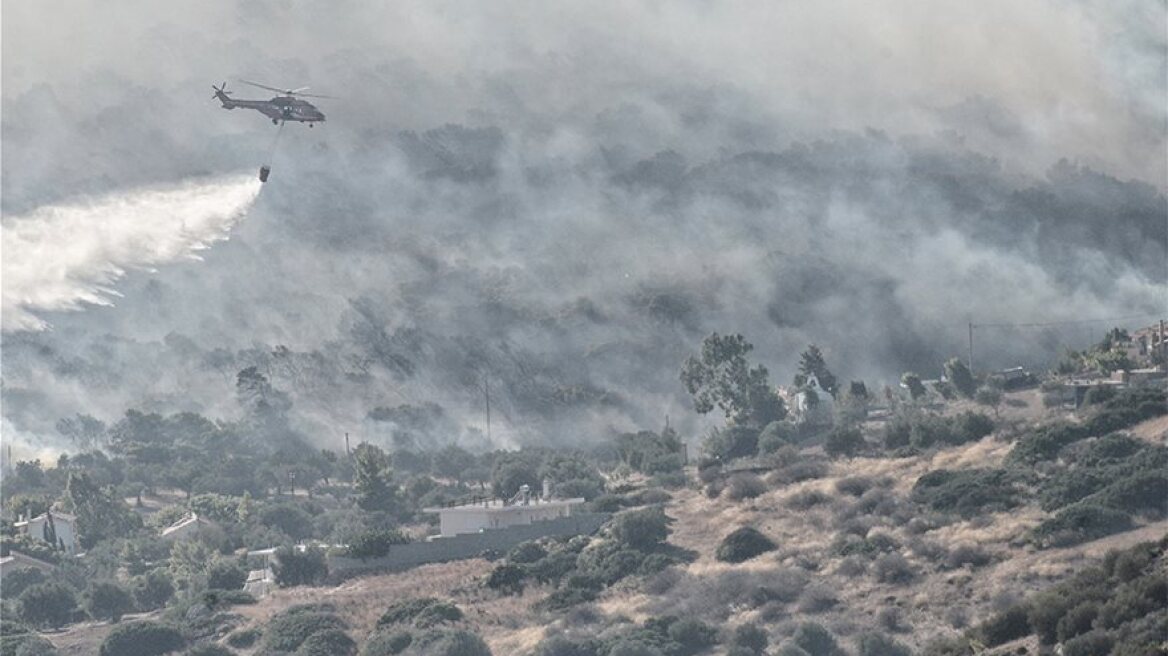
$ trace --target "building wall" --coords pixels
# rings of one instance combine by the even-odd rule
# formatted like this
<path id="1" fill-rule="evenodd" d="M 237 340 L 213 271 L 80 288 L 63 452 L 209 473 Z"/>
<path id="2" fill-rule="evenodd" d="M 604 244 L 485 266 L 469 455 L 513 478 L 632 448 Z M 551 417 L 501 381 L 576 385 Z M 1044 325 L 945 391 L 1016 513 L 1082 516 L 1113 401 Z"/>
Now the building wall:
<path id="1" fill-rule="evenodd" d="M 528 506 L 516 505 L 502 509 L 496 508 L 492 509 L 484 508 L 480 510 L 471 508 L 460 508 L 456 510 L 440 511 L 440 531 L 443 536 L 451 536 L 470 533 L 476 533 L 481 530 L 498 529 L 527 524 L 566 516 L 570 514 L 569 506 L 558 505 L 554 506 L 532 505 Z"/>
<path id="2" fill-rule="evenodd" d="M 341 580 L 364 572 L 379 571 L 400 571 L 428 563 L 446 562 L 477 557 L 488 551 L 503 552 L 524 541 L 550 536 L 568 536 L 594 533 L 612 516 L 607 513 L 580 513 L 569 516 L 529 524 L 435 539 L 431 541 L 392 546 L 388 555 L 381 558 L 363 560 L 344 556 L 330 556 L 328 560 L 331 580 Z"/>
<path id="3" fill-rule="evenodd" d="M 53 524 L 58 542 L 54 547 L 59 547 L 62 542 L 67 553 L 74 553 L 77 547 L 76 536 L 73 523 L 54 515 Z M 43 518 L 37 518 L 29 521 L 27 528 L 29 536 L 40 540 L 44 539 L 47 520 Z"/>

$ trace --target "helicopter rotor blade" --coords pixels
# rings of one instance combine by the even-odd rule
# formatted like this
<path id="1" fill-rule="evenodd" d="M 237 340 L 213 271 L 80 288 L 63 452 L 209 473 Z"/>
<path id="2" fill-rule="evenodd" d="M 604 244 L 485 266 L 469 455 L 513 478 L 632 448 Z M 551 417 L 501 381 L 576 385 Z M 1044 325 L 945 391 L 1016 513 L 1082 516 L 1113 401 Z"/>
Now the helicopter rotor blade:
<path id="1" fill-rule="evenodd" d="M 287 90 L 276 88 L 250 81 L 242 79 L 239 80 L 246 84 L 278 93 L 287 93 Z"/>
<path id="2" fill-rule="evenodd" d="M 311 87 L 306 86 L 295 89 L 279 89 L 247 80 L 240 79 L 241 82 L 260 88 L 290 96 L 305 97 L 333 99 L 337 98 L 325 95 L 302 93 Z"/>

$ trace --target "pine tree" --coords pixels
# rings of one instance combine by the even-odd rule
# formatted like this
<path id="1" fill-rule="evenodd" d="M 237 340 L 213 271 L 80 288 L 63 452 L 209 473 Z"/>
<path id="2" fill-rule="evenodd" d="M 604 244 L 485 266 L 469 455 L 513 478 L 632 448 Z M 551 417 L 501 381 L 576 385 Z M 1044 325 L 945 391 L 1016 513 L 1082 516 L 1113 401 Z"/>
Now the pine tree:
<path id="1" fill-rule="evenodd" d="M 363 442 L 357 446 L 353 453 L 354 461 L 354 483 L 358 496 L 358 506 L 367 511 L 392 511 L 396 504 L 396 489 L 392 481 L 392 473 L 388 455 L 381 449 L 371 444 Z"/>

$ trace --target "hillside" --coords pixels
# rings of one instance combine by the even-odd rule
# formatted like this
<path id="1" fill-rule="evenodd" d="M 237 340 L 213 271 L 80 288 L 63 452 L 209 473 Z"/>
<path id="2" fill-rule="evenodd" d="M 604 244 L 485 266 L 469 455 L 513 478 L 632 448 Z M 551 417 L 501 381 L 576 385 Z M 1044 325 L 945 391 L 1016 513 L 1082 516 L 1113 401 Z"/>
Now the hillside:
<path id="1" fill-rule="evenodd" d="M 1168 538 L 1168 522 L 1162 511 L 1137 512 L 1133 524 L 1104 536 L 1090 535 L 1052 545 L 1035 541 L 1042 527 L 1055 514 L 1041 498 L 1049 483 L 1028 478 L 1010 508 L 993 509 L 999 498 L 977 513 L 930 511 L 919 490 L 922 476 L 941 471 L 965 473 L 1011 470 L 1019 443 L 1067 419 L 1090 425 L 1115 408 L 1079 417 L 1057 410 L 1022 412 L 1022 403 L 1012 403 L 1017 416 L 1003 416 L 996 431 L 973 441 L 895 457 L 873 451 L 890 430 L 883 422 L 869 422 L 864 429 L 868 453 L 828 460 L 820 444 L 784 448 L 767 456 L 722 468 L 686 469 L 686 483 L 662 492 L 652 479 L 634 474 L 620 485 L 622 503 L 633 506 L 619 516 L 663 510 L 669 529 L 665 543 L 640 547 L 672 558 L 661 569 L 619 574 L 594 595 L 560 604 L 571 578 L 541 583 L 529 577 L 511 594 L 491 583 L 495 572 L 519 552 L 519 546 L 502 562 L 477 558 L 349 579 L 339 584 L 277 589 L 255 603 L 190 615 L 228 642 L 251 631 L 262 636 L 296 608 L 315 608 L 338 618 L 357 645 L 384 634 L 384 611 L 413 599 L 435 598 L 460 610 L 453 625 L 481 636 L 493 654 L 604 654 L 608 651 L 554 651 L 555 640 L 585 642 L 593 635 L 609 646 L 626 631 L 673 616 L 718 628 L 708 649 L 685 645 L 684 653 L 726 654 L 737 626 L 761 627 L 772 647 L 806 639 L 808 622 L 825 628 L 847 651 L 873 655 L 875 634 L 917 653 L 942 653 L 940 644 L 967 644 L 1002 613 L 1127 549 Z M 774 549 L 735 564 L 715 557 L 725 537 L 739 527 L 752 527 L 774 542 Z M 92 654 L 111 631 L 108 625 L 89 623 L 47 635 L 63 654 Z M 1142 459 L 1151 458 L 1168 440 L 1164 417 L 1158 416 L 1127 426 Z M 606 571 L 604 545 L 627 540 L 613 524 L 580 552 Z M 236 646 L 236 654 L 274 654 L 261 637 L 251 648 Z M 566 547 L 553 539 L 537 552 L 545 561 Z M 1104 443 L 1088 436 L 1074 448 L 1089 451 Z M 957 403 L 942 415 L 958 419 L 969 409 Z M 1056 479 L 1063 464 L 1045 468 L 1047 481 Z M 1034 395 L 1026 391 L 1007 395 L 1007 401 L 1022 401 Z M 1031 649 L 1041 646 L 1033 636 L 1022 639 Z M 162 619 L 168 615 L 155 613 L 140 617 Z"/>

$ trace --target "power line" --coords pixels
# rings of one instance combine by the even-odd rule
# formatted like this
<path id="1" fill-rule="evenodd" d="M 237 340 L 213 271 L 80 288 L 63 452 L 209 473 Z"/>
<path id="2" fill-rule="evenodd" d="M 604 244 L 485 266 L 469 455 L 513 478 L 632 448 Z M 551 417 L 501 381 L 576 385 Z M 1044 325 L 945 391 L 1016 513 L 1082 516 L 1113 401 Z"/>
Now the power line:
<path id="1" fill-rule="evenodd" d="M 972 328 L 1015 328 L 1048 327 L 1053 326 L 1098 323 L 1114 322 L 1148 318 L 1160 316 L 1164 313 L 1148 313 L 1150 314 L 1131 315 L 1102 318 L 1057 321 L 1043 322 L 999 323 L 971 323 Z"/>
<path id="2" fill-rule="evenodd" d="M 1058 326 L 1081 325 L 1099 323 L 1108 323 L 1162 317 L 1164 313 L 1151 313 L 1149 314 L 1142 314 L 1086 319 L 1040 322 L 992 323 L 975 323 L 971 321 L 967 323 L 968 329 L 968 353 L 967 366 L 973 372 L 974 362 L 974 328 L 1046 328 Z"/>

